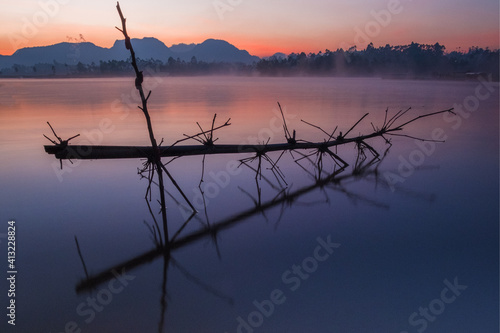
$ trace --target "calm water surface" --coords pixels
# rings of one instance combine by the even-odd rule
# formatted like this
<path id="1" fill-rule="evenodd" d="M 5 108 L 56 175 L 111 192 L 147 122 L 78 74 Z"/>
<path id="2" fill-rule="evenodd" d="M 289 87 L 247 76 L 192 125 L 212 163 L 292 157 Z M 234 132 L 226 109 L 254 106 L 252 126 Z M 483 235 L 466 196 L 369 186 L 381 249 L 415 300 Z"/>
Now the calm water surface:
<path id="1" fill-rule="evenodd" d="M 7 324 L 7 279 L 1 281 L 2 332 L 454 332 L 498 332 L 499 106 L 498 84 L 482 86 L 480 81 L 449 82 L 324 78 L 161 77 L 145 81 L 152 92 L 149 105 L 156 137 L 166 145 L 199 131 L 196 121 L 207 130 L 216 112 L 218 125 L 231 118 L 231 125 L 216 132 L 217 143 L 284 142 L 277 100 L 283 105 L 289 129 L 295 129 L 299 140 L 323 141 L 327 136 L 301 119 L 325 129 L 346 132 L 365 112 L 370 114 L 351 134 L 367 133 L 383 123 L 386 108 L 390 114 L 412 107 L 404 119 L 456 106 L 458 115 L 427 118 L 408 126 L 406 134 L 424 138 L 446 138 L 446 143 L 425 143 L 402 137 L 392 137 L 393 145 L 374 173 L 352 176 L 356 153 L 353 145 L 341 147 L 335 152 L 350 164 L 339 181 L 323 187 L 313 187 L 315 167 L 296 153 L 283 155 L 278 164 L 285 180 L 274 176 L 265 160 L 257 183 L 250 167 L 232 168 L 236 160 L 250 156 L 206 156 L 204 180 L 206 211 L 198 187 L 202 173 L 202 157 L 182 157 L 166 166 L 200 213 L 180 232 L 179 238 L 249 211 L 228 228 L 177 248 L 168 264 L 161 258 L 140 263 L 135 269 L 115 272 L 115 277 L 88 292 L 76 293 L 76 285 L 86 277 L 75 243 L 76 236 L 90 276 L 145 253 L 155 246 L 146 223 L 153 223 L 144 198 L 148 183 L 136 174 L 143 160 L 65 161 L 61 171 L 57 160 L 44 153 L 43 146 L 49 143 L 41 134 L 52 136 L 47 120 L 63 139 L 80 133 L 73 144 L 148 145 L 148 136 L 131 79 L 0 80 L 0 147 L 2 155 L 0 205 L 0 242 L 3 276 L 7 270 L 7 221 L 16 220 L 16 327 Z M 168 227 L 172 236 L 186 221 L 185 202 L 169 181 Z M 251 213 L 260 199 L 264 205 L 279 197 L 284 187 L 294 198 Z M 382 154 L 387 146 L 381 138 L 369 142 Z M 333 171 L 332 159 L 325 157 L 324 171 Z M 280 154 L 268 155 L 275 162 Z M 153 211 L 160 211 L 153 198 Z M 257 160 L 248 164 L 256 169 Z"/>

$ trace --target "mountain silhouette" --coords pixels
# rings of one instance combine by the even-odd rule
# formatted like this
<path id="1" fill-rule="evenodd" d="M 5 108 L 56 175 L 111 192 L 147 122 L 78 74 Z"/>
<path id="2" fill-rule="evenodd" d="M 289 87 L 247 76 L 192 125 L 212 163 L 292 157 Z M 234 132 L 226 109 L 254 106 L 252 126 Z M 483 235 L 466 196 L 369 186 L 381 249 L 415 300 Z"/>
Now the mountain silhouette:
<path id="1" fill-rule="evenodd" d="M 197 45 L 190 51 L 187 52 L 190 53 L 194 56 L 200 61 L 211 62 L 228 62 L 251 63 L 260 60 L 258 57 L 252 56 L 245 50 L 240 50 L 233 45 L 223 40 L 207 39 L 202 43 Z"/>
<path id="2" fill-rule="evenodd" d="M 180 43 L 181 44 L 176 44 L 171 46 L 170 49 L 173 52 L 178 52 L 176 53 L 183 52 L 187 52 L 193 49 L 197 44 L 191 43 L 192 44 L 188 44 Z"/>
<path id="3" fill-rule="evenodd" d="M 55 61 L 61 63 L 72 64 L 76 64 L 79 62 L 86 63 L 97 62 L 100 60 L 108 60 L 107 52 L 109 49 L 100 47 L 88 42 L 74 43 L 63 42 L 61 43 L 49 46 L 31 47 L 23 48 L 18 50 L 11 56 L 3 56 L 0 60 L 0 67 L 9 67 L 15 64 L 24 65 L 33 65 L 37 63 L 52 63 Z"/>
<path id="4" fill-rule="evenodd" d="M 90 42 L 71 43 L 65 42 L 47 46 L 29 47 L 20 49 L 10 56 L 0 56 L 0 68 L 6 68 L 15 65 L 31 66 L 40 63 L 51 64 L 55 62 L 69 65 L 98 63 L 102 61 L 119 60 L 127 60 L 131 54 L 126 50 L 124 40 L 116 40 L 111 48 L 100 47 Z M 158 39 L 150 37 L 139 39 L 131 39 L 137 57 L 141 59 L 153 59 L 165 62 L 171 57 L 189 62 L 194 56 L 198 61 L 213 62 L 221 62 L 250 64 L 259 61 L 259 57 L 250 55 L 247 51 L 239 49 L 233 45 L 223 40 L 208 39 L 199 44 L 179 44 L 168 47 Z"/>
<path id="5" fill-rule="evenodd" d="M 149 37 L 139 39 L 132 39 L 131 42 L 137 57 L 143 59 L 151 59 L 166 61 L 171 54 L 171 52 L 167 46 L 162 42 L 155 38 Z M 105 60 L 125 60 L 130 57 L 130 52 L 125 48 L 125 44 L 124 40 L 116 40 L 113 46 L 109 50 L 109 59 Z"/>

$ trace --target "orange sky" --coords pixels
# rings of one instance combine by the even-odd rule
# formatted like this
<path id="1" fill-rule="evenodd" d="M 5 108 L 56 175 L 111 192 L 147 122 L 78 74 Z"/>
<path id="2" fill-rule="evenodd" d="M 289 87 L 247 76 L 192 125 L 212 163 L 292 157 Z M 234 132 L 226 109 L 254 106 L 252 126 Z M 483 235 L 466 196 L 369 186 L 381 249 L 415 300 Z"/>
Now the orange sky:
<path id="1" fill-rule="evenodd" d="M 208 1 L 194 0 L 188 3 L 173 3 L 156 0 L 145 0 L 139 3 L 129 0 L 123 0 L 121 6 L 128 20 L 129 34 L 135 37 L 155 37 L 161 40 L 168 46 L 178 43 L 199 43 L 208 38 L 224 39 L 241 49 L 245 49 L 254 55 L 267 56 L 279 52 L 315 52 L 350 47 L 356 44 L 360 50 L 370 41 L 376 46 L 388 44 L 433 43 L 438 42 L 445 45 L 449 52 L 460 48 L 465 51 L 471 46 L 488 47 L 496 50 L 499 45 L 498 0 L 443 0 L 439 2 L 426 0 L 416 2 L 408 0 L 360 0 L 351 2 L 326 0 L 306 1 L 299 0 L 253 1 L 220 0 Z M 85 2 L 64 0 L 19 0 L 11 4 L 0 13 L 1 30 L 0 35 L 0 54 L 9 55 L 19 48 L 46 45 L 78 39 L 81 33 L 86 40 L 103 47 L 109 47 L 122 35 L 113 27 L 120 24 L 114 4 L 91 0 Z"/>

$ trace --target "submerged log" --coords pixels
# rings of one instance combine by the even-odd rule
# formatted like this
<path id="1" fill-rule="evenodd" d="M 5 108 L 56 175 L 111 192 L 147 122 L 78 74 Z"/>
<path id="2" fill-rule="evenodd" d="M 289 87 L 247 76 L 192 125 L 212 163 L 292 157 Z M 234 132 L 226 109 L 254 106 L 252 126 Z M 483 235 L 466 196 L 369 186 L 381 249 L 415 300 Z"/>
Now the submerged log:
<path id="1" fill-rule="evenodd" d="M 205 131 L 178 141 L 171 146 L 159 146 L 154 144 L 150 146 L 111 146 L 89 145 L 69 145 L 67 140 L 60 143 L 51 140 L 55 145 L 44 145 L 46 153 L 54 155 L 58 159 L 114 159 L 137 158 L 146 158 L 157 162 L 162 157 L 173 157 L 214 154 L 228 154 L 253 153 L 260 155 L 275 151 L 297 150 L 304 149 L 317 149 L 325 153 L 328 148 L 351 143 L 363 144 L 367 145 L 365 141 L 376 137 L 382 137 L 388 142 L 384 135 L 402 136 L 423 141 L 436 141 L 413 137 L 408 135 L 394 133 L 402 131 L 404 126 L 420 119 L 443 113 L 453 113 L 453 108 L 430 113 L 418 116 L 399 125 L 393 124 L 411 109 L 404 111 L 400 111 L 388 120 L 386 111 L 386 117 L 381 128 L 375 128 L 372 123 L 374 131 L 369 134 L 346 138 L 347 134 L 369 114 L 366 114 L 347 131 L 343 136 L 341 131 L 339 136 L 333 137 L 333 133 L 329 135 L 329 139 L 322 142 L 309 142 L 295 139 L 295 132 L 293 137 L 287 137 L 287 143 L 267 144 L 215 144 L 211 138 L 198 145 L 176 145 L 176 143 L 213 131 L 213 126 L 211 131 Z M 228 126 L 227 122 L 220 127 Z"/>
<path id="2" fill-rule="evenodd" d="M 205 145 L 190 145 L 157 147 L 160 157 L 170 157 L 200 155 L 213 154 L 228 154 L 251 153 L 264 154 L 268 152 L 279 151 L 303 149 L 323 149 L 344 144 L 360 141 L 382 135 L 379 133 L 372 134 L 348 139 L 344 138 L 335 140 L 315 143 L 311 142 L 284 143 L 260 145 L 253 145 L 247 144 L 239 145 L 235 144 Z M 45 150 L 48 154 L 52 154 L 59 159 L 114 159 L 137 158 L 149 158 L 154 156 L 154 149 L 150 146 L 110 146 L 88 145 L 69 145 L 65 146 L 53 145 L 44 145 Z"/>

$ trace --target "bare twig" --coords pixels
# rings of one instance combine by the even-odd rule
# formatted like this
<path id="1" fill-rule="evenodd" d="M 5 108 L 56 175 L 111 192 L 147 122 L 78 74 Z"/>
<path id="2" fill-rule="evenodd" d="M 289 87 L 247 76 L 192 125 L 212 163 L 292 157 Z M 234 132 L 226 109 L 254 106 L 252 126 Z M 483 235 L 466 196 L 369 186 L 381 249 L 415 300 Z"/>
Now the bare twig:
<path id="1" fill-rule="evenodd" d="M 193 139 L 205 145 L 210 145 L 209 142 L 209 138 L 213 138 L 213 132 L 224 127 L 231 125 L 229 122 L 232 119 L 230 118 L 223 124 L 219 126 L 215 127 L 212 126 L 214 126 L 215 118 L 216 114 L 213 121 L 211 130 L 204 131 L 201 127 L 197 121 L 197 124 L 200 129 L 202 131 L 198 133 L 193 135 L 188 135 L 184 134 L 185 138 L 177 140 L 177 141 L 173 143 L 170 147 L 173 147 L 177 145 L 177 144 L 190 139 Z M 199 138 L 202 134 L 205 138 L 205 140 Z M 209 137 L 205 134 L 210 133 Z M 211 142 L 212 144 L 215 140 Z"/>
<path id="2" fill-rule="evenodd" d="M 328 136 L 328 140 L 326 140 L 327 142 L 331 140 L 333 138 L 335 131 L 336 133 L 337 127 L 337 125 L 331 134 L 328 133 L 320 127 L 318 126 L 301 119 L 301 121 L 307 124 L 308 125 L 318 129 Z"/>
<path id="3" fill-rule="evenodd" d="M 454 111 L 453 113 L 453 108 L 451 108 L 446 110 L 434 112 L 418 116 L 402 124 L 397 126 L 395 129 L 401 129 L 405 126 L 417 120 L 439 114 L 446 112 L 451 113 L 455 115 Z"/>
<path id="4" fill-rule="evenodd" d="M 368 116 L 369 113 L 367 113 L 359 119 L 344 135 L 340 135 L 341 138 L 343 138 L 347 136 L 347 134 L 351 132 L 366 116 Z"/>
<path id="5" fill-rule="evenodd" d="M 86 265 L 81 252 L 77 237 L 76 236 L 74 237 L 77 249 L 78 254 L 81 260 L 84 270 L 85 274 L 87 278 L 89 277 Z"/>
<path id="6" fill-rule="evenodd" d="M 287 126 L 285 117 L 281 106 L 279 102 L 277 102 L 283 121 L 283 126 L 285 138 L 289 144 L 295 144 L 296 142 L 296 133 L 294 129 L 293 131 L 293 135 L 291 135 L 288 129 L 288 126 Z"/>

